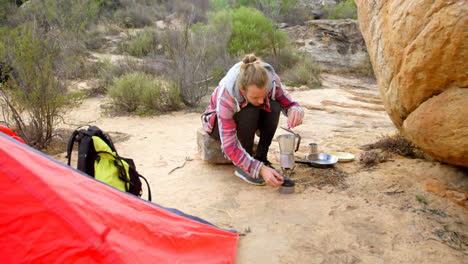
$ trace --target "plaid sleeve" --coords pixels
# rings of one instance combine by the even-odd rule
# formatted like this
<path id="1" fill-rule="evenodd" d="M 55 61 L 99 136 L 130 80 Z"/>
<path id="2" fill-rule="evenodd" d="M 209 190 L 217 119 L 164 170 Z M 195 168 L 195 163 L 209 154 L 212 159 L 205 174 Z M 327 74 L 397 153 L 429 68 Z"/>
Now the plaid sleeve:
<path id="1" fill-rule="evenodd" d="M 216 109 L 222 150 L 227 157 L 238 167 L 249 173 L 250 177 L 254 178 L 258 178 L 260 170 L 263 164 L 263 163 L 255 159 L 251 156 L 248 153 L 242 146 L 237 138 L 236 125 L 233 117 L 239 107 L 238 103 L 228 94 L 227 89 L 224 89 L 219 95 Z"/>

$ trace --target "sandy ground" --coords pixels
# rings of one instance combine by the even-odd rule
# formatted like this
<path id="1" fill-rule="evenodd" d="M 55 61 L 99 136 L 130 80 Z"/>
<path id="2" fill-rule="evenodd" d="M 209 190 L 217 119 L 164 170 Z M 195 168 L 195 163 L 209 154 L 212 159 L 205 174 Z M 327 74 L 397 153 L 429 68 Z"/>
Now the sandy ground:
<path id="1" fill-rule="evenodd" d="M 459 188 L 451 190 L 452 198 L 464 199 L 461 189 L 468 190 L 468 170 L 429 160 L 407 158 L 395 155 L 388 161 L 367 169 L 359 163 L 360 146 L 375 142 L 382 137 L 397 132 L 384 110 L 375 84 L 352 78 L 326 74 L 321 89 L 291 92 L 303 106 L 306 112 L 304 124 L 295 129 L 302 137 L 302 145 L 295 158 L 303 158 L 307 152 L 306 143 L 317 142 L 321 152 L 346 151 L 355 154 L 356 160 L 346 163 L 337 163 L 333 168 L 321 169 L 298 164 L 292 177 L 297 183 L 295 194 L 281 195 L 277 189 L 266 186 L 258 187 L 247 184 L 233 175 L 234 165 L 216 165 L 201 160 L 197 150 L 196 131 L 200 126 L 200 114 L 179 112 L 153 117 L 125 116 L 111 117 L 100 106 L 106 103 L 106 98 L 90 98 L 66 116 L 64 128 L 74 128 L 78 125 L 93 124 L 112 134 L 123 133 L 125 139 L 117 142 L 116 147 L 120 155 L 133 158 L 140 173 L 149 179 L 155 203 L 203 218 L 222 228 L 236 230 L 241 234 L 235 263 L 468 263 L 468 247 L 461 242 L 468 242 L 468 210 L 446 198 L 429 191 L 423 186 L 432 185 Z M 279 143 L 273 141 L 268 158 L 279 168 Z M 65 153 L 54 156 L 61 161 L 65 162 Z M 281 116 L 280 125 L 286 125 L 286 119 Z M 277 135 L 286 133 L 278 128 Z"/>

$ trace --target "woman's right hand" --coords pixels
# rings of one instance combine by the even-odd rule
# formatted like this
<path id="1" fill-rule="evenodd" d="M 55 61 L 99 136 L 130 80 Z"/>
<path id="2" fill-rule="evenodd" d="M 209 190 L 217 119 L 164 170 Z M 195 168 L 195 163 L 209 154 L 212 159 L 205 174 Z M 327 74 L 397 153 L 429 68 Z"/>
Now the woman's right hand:
<path id="1" fill-rule="evenodd" d="M 264 164 L 260 170 L 260 174 L 268 185 L 274 187 L 279 187 L 283 182 L 283 176 L 277 171 L 265 165 Z"/>

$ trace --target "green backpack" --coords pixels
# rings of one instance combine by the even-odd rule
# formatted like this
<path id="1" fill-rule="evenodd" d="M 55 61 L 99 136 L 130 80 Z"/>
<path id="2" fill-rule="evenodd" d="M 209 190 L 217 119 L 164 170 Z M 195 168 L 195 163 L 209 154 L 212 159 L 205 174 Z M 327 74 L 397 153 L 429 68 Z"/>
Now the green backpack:
<path id="1" fill-rule="evenodd" d="M 68 165 L 71 165 L 71 155 L 73 147 L 75 141 L 79 142 L 78 149 L 77 169 L 100 181 L 110 185 L 120 190 L 131 193 L 140 197 L 142 193 L 142 186 L 140 178 L 142 178 L 146 183 L 148 191 L 148 200 L 151 201 L 151 191 L 147 180 L 137 172 L 133 160 L 119 156 L 110 137 L 96 126 L 89 126 L 89 129 L 78 129 L 74 131 L 68 142 L 67 153 Z"/>

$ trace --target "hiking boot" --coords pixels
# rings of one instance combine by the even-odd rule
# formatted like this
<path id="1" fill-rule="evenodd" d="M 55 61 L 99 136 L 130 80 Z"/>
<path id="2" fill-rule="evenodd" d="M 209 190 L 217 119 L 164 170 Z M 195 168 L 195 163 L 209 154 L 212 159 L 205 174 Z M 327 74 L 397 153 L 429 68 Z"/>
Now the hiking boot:
<path id="1" fill-rule="evenodd" d="M 243 170 L 237 167 L 234 173 L 236 176 L 249 183 L 255 185 L 261 186 L 266 184 L 263 178 L 260 176 L 257 178 L 253 178 L 248 175 L 248 173 Z"/>

